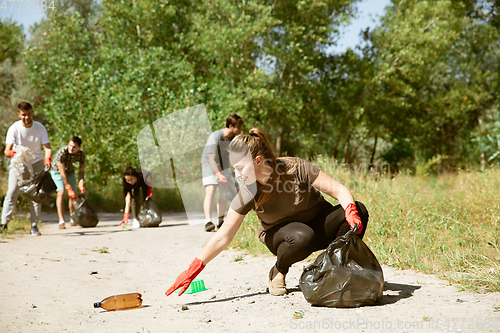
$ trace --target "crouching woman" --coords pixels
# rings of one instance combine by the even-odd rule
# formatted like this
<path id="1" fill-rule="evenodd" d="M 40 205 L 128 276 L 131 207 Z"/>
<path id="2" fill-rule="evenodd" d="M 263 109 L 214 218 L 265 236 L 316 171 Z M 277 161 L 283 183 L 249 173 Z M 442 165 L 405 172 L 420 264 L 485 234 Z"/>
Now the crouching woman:
<path id="1" fill-rule="evenodd" d="M 283 295 L 287 293 L 285 279 L 289 269 L 294 263 L 304 260 L 313 252 L 324 249 L 336 238 L 346 233 L 357 225 L 359 229 L 358 236 L 362 238 L 366 230 L 369 216 L 364 204 L 356 202 L 348 189 L 323 172 L 316 166 L 299 158 L 283 157 L 276 158 L 266 135 L 259 128 L 254 128 L 246 135 L 242 134 L 235 137 L 228 147 L 231 162 L 237 176 L 245 184 L 232 202 L 224 224 L 209 241 L 187 270 L 182 273 L 166 293 L 167 296 L 182 286 L 179 296 L 188 288 L 190 283 L 203 269 L 206 265 L 228 246 L 240 227 L 247 213 L 254 209 L 260 221 L 259 238 L 277 258 L 269 273 L 269 292 L 274 295 Z M 334 206 L 324 199 L 320 191 L 339 201 L 339 205 Z"/>

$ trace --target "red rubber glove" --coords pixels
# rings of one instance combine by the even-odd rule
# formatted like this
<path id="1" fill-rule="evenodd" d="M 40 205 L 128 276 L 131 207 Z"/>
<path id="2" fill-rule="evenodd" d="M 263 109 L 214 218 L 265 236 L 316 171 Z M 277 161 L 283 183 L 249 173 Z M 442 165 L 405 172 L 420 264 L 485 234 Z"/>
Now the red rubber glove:
<path id="1" fill-rule="evenodd" d="M 16 153 L 16 151 L 12 150 L 9 151 L 9 156 L 10 158 L 14 157 L 14 156 Z"/>
<path id="2" fill-rule="evenodd" d="M 197 258 L 195 258 L 187 270 L 181 273 L 177 278 L 175 282 L 165 293 L 166 296 L 168 296 L 181 287 L 182 287 L 178 295 L 179 296 L 183 294 L 188 288 L 192 281 L 205 267 L 205 266 L 201 260 Z"/>
<path id="3" fill-rule="evenodd" d="M 45 166 L 49 167 L 50 169 L 51 165 L 51 157 L 46 157 L 44 161 Z"/>
<path id="4" fill-rule="evenodd" d="M 71 199 L 76 200 L 77 198 L 76 194 L 69 183 L 65 185 L 65 189 L 67 190 L 68 194 L 68 195 Z"/>
<path id="5" fill-rule="evenodd" d="M 349 203 L 345 210 L 345 216 L 346 220 L 351 228 L 352 229 L 357 225 L 359 228 L 357 234 L 361 234 L 361 233 L 363 229 L 363 225 L 360 218 L 355 204 L 353 203 Z"/>
<path id="6" fill-rule="evenodd" d="M 150 186 L 148 186 L 148 197 L 151 198 L 153 196 L 152 191 L 152 187 Z"/>
<path id="7" fill-rule="evenodd" d="M 117 225 L 120 226 L 124 223 L 125 223 L 129 224 L 128 219 L 129 221 L 130 213 L 124 213 L 122 221 Z"/>
<path id="8" fill-rule="evenodd" d="M 85 188 L 84 187 L 84 181 L 85 180 L 81 179 L 78 184 L 79 189 L 82 194 L 86 192 Z"/>
<path id="9" fill-rule="evenodd" d="M 226 183 L 228 182 L 225 178 L 223 174 L 219 171 L 218 170 L 215 174 L 218 179 L 221 183 Z"/>

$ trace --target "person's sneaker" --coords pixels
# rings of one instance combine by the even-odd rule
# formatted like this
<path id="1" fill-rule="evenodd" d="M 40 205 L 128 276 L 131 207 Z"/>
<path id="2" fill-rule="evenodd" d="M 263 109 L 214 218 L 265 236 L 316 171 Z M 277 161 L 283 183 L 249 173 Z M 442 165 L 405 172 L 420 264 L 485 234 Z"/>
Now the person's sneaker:
<path id="1" fill-rule="evenodd" d="M 140 228 L 140 222 L 138 220 L 134 218 L 132 224 L 132 228 Z"/>
<path id="2" fill-rule="evenodd" d="M 8 229 L 7 224 L 1 224 L 0 232 L 7 231 Z"/>
<path id="3" fill-rule="evenodd" d="M 211 222 L 207 222 L 205 226 L 205 230 L 206 232 L 210 232 L 214 230 L 215 229 L 215 225 L 210 221 Z"/>
<path id="4" fill-rule="evenodd" d="M 65 224 L 66 223 L 59 223 L 59 229 L 66 229 Z"/>
<path id="5" fill-rule="evenodd" d="M 217 229 L 220 229 L 224 222 L 224 220 L 219 220 L 217 227 Z"/>
<path id="6" fill-rule="evenodd" d="M 42 235 L 41 234 L 41 233 L 38 228 L 37 226 L 32 226 L 31 229 L 31 235 L 38 236 Z"/>
<path id="7" fill-rule="evenodd" d="M 70 222 L 70 226 L 77 226 L 79 225 L 73 222 Z"/>

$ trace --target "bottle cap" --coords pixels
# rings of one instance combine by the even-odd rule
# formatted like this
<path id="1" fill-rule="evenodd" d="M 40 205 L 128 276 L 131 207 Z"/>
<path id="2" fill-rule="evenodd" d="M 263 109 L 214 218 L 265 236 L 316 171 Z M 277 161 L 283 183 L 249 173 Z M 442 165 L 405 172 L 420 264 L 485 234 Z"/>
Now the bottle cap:
<path id="1" fill-rule="evenodd" d="M 95 302 L 97 303 L 94 303 L 93 307 L 94 305 L 94 308 L 99 308 L 100 307 L 100 303 L 99 302 Z"/>

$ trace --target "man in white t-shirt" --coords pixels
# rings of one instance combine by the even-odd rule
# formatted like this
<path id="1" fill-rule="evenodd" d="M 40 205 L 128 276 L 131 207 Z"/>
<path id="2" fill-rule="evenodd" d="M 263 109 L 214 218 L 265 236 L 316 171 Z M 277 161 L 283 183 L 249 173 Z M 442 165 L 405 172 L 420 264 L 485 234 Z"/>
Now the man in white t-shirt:
<path id="1" fill-rule="evenodd" d="M 8 130 L 6 138 L 6 147 L 4 153 L 7 157 L 12 157 L 17 153 L 13 149 L 13 145 L 20 145 L 29 148 L 32 152 L 34 157 L 31 161 L 35 174 L 43 171 L 44 165 L 50 167 L 52 151 L 50 145 L 46 128 L 40 123 L 33 120 L 33 108 L 28 102 L 21 102 L 18 106 L 17 116 L 21 119 L 14 123 Z M 16 206 L 17 201 L 20 191 L 18 184 L 18 175 L 12 167 L 9 172 L 8 189 L 6 196 L 4 200 L 1 221 L 1 231 L 7 229 L 7 224 L 11 219 Z M 41 208 L 41 204 L 30 201 L 30 209 L 31 231 L 31 235 L 41 235 L 39 230 L 37 224 L 40 219 Z M 45 158 L 44 160 L 41 148 L 42 144 L 45 151 Z"/>

